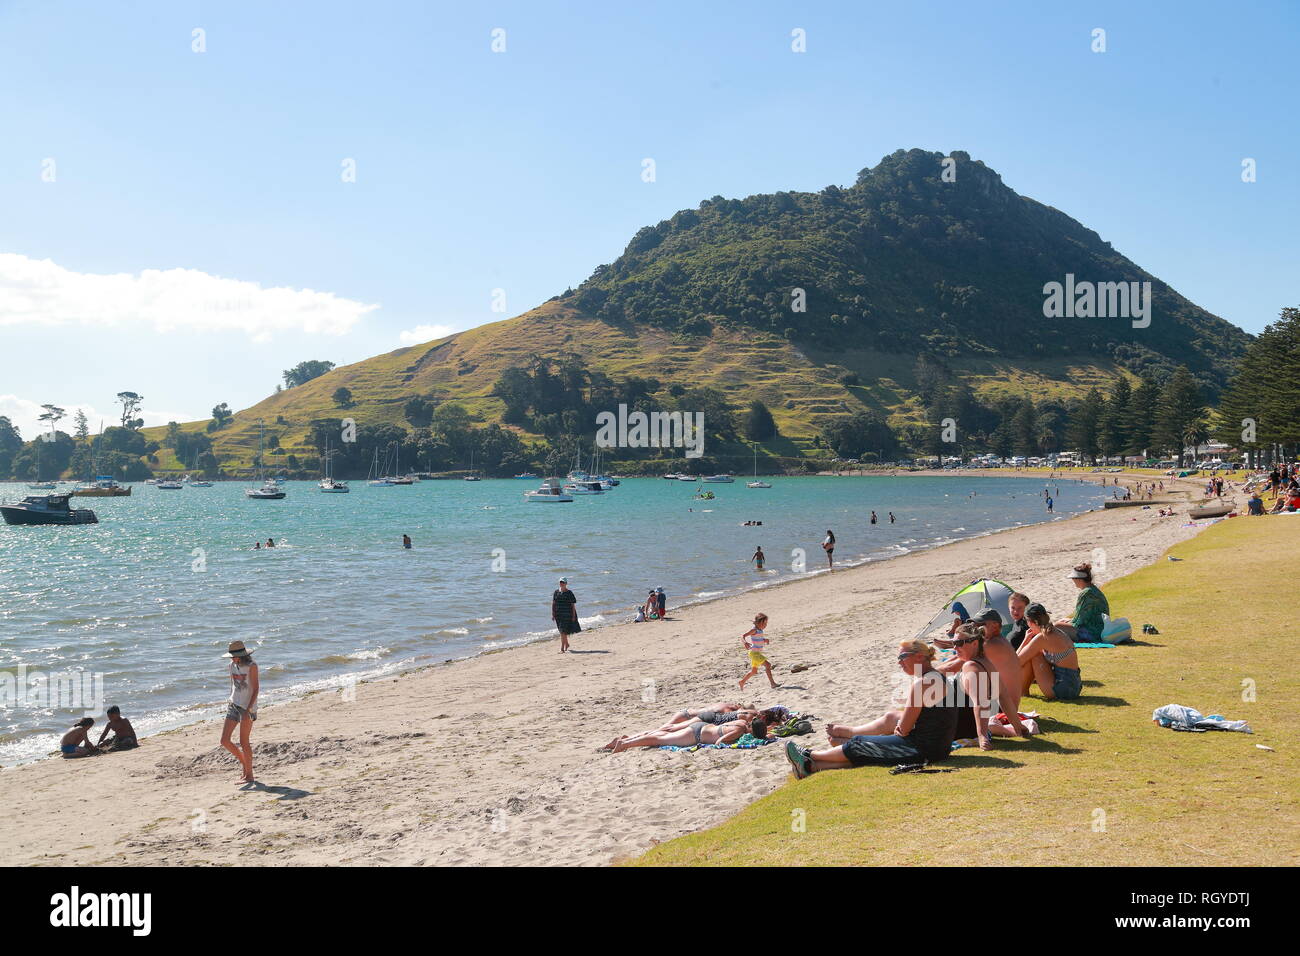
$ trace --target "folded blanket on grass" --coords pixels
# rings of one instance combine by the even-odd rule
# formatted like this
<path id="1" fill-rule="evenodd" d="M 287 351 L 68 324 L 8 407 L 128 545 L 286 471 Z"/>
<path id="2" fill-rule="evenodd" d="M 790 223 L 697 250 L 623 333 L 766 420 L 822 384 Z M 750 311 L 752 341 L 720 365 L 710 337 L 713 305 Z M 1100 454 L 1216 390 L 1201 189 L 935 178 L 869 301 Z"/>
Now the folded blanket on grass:
<path id="1" fill-rule="evenodd" d="M 1113 648 L 1118 645 L 1106 642 L 1074 642 L 1074 648 Z"/>

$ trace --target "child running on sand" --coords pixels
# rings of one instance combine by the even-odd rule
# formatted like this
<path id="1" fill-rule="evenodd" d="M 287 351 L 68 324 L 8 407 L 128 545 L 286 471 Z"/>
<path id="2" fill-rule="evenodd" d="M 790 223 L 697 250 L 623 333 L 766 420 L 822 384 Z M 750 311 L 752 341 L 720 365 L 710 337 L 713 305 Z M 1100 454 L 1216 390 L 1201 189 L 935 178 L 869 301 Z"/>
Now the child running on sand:
<path id="1" fill-rule="evenodd" d="M 754 618 L 754 627 L 742 636 L 742 640 L 747 651 L 750 667 L 750 672 L 740 680 L 739 686 L 743 690 L 747 681 L 757 674 L 760 666 L 765 669 L 771 687 L 776 688 L 780 686 L 774 681 L 772 667 L 763 652 L 770 641 L 764 634 L 764 629 L 769 621 L 767 615 L 760 613 Z"/>

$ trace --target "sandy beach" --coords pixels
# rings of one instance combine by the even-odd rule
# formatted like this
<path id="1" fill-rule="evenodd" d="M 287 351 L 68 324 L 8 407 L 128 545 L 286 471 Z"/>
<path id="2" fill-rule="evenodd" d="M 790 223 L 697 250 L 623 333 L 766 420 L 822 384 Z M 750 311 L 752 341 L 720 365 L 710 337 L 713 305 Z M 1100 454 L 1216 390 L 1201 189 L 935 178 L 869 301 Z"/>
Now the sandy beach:
<path id="1" fill-rule="evenodd" d="M 372 864 L 603 865 L 636 855 L 658 842 L 717 823 L 787 780 L 787 766 L 779 745 L 747 751 L 597 753 L 612 736 L 653 728 L 679 708 L 738 698 L 817 714 L 815 741 L 823 742 L 822 721 L 873 717 L 890 703 L 894 642 L 915 633 L 956 590 L 982 575 L 1001 579 L 1064 614 L 1074 600 L 1066 569 L 1103 548 L 1102 584 L 1157 559 L 1168 547 L 1197 533 L 1183 517 L 1159 518 L 1155 509 L 1121 508 L 996 534 L 855 568 L 810 575 L 772 588 L 671 611 L 667 622 L 608 626 L 576 637 L 574 654 L 560 656 L 556 641 L 527 646 L 356 686 L 354 696 L 333 691 L 262 709 L 254 737 L 258 786 L 240 787 L 235 759 L 218 748 L 219 721 L 148 737 L 138 751 L 74 761 L 52 759 L 0 772 L 0 793 L 7 807 L 0 824 L 0 859 L 9 865 Z M 740 696 L 735 684 L 746 668 L 739 637 L 759 610 L 770 614 L 771 655 L 782 688 L 773 692 L 759 675 Z M 1047 715 L 1053 704 L 1033 701 Z"/>

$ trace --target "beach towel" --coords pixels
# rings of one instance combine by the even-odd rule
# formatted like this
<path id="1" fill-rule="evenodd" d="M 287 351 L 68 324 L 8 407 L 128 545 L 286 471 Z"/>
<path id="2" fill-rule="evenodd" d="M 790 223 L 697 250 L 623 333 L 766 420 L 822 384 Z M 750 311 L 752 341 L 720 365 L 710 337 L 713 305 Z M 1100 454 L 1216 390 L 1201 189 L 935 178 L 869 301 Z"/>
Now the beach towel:
<path id="1" fill-rule="evenodd" d="M 1081 648 L 1113 648 L 1117 645 L 1107 642 L 1074 642 L 1074 646 L 1076 649 Z"/>
<path id="2" fill-rule="evenodd" d="M 1204 715 L 1192 708 L 1183 705 L 1171 704 L 1156 708 L 1151 719 L 1162 727 L 1177 731 L 1194 732 L 1206 732 L 1210 730 L 1216 730 L 1254 733 L 1246 721 L 1226 719 L 1223 715 Z"/>
<path id="3" fill-rule="evenodd" d="M 686 746 L 667 745 L 661 746 L 657 749 L 674 752 L 678 751 L 693 752 L 700 749 L 756 749 L 761 746 L 777 742 L 775 738 L 759 739 L 747 733 L 731 744 L 723 744 L 717 743 Z"/>

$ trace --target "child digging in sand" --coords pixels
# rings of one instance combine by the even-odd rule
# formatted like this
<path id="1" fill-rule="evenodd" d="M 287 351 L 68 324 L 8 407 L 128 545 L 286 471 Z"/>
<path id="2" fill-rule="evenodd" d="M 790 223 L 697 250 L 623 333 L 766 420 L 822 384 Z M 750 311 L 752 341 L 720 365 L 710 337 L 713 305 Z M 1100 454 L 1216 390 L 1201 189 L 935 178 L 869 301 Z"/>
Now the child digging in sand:
<path id="1" fill-rule="evenodd" d="M 774 681 L 772 667 L 763 652 L 770 641 L 763 632 L 768 622 L 768 617 L 761 613 L 754 618 L 754 627 L 742 636 L 743 643 L 748 652 L 748 657 L 751 670 L 739 681 L 739 687 L 743 690 L 747 681 L 757 674 L 760 666 L 765 669 L 771 687 L 777 688 L 778 684 Z"/>
<path id="2" fill-rule="evenodd" d="M 95 746 L 88 738 L 88 731 L 94 724 L 94 718 L 86 717 L 79 720 L 61 739 L 60 750 L 64 758 L 81 758 L 93 755 L 98 752 Z"/>

